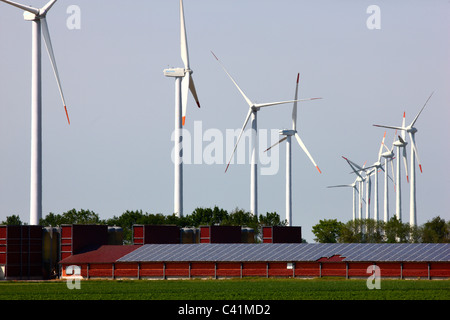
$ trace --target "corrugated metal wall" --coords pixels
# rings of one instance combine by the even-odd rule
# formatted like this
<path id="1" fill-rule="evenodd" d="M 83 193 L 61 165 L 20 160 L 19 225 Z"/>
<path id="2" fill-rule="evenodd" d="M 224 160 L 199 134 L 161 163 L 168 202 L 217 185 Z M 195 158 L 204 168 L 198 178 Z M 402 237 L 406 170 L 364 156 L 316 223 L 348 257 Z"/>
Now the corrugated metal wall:
<path id="1" fill-rule="evenodd" d="M 242 277 L 325 277 L 366 278 L 372 273 L 367 273 L 367 268 L 375 264 L 368 262 L 249 262 L 156 262 L 127 263 L 118 262 L 114 263 L 90 264 L 81 264 L 81 275 L 85 278 L 154 278 L 158 279 L 203 277 L 205 278 Z M 376 263 L 381 271 L 381 277 L 394 278 L 420 278 L 429 279 L 450 277 L 450 263 L 421 263 L 398 262 L 394 263 Z"/>

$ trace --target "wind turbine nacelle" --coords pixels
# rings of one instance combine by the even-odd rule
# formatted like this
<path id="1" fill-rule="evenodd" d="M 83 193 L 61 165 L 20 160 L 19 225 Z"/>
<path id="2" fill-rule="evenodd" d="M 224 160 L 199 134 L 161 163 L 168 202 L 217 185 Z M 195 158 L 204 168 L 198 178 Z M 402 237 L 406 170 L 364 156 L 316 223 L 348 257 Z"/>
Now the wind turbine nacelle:
<path id="1" fill-rule="evenodd" d="M 183 68 L 172 68 L 168 69 L 164 69 L 164 75 L 168 77 L 184 77 L 185 75 L 185 69 Z"/>
<path id="2" fill-rule="evenodd" d="M 26 11 L 25 10 L 23 14 L 24 20 L 29 21 L 33 21 L 37 19 L 37 16 L 33 13 Z"/>
<path id="3" fill-rule="evenodd" d="M 290 136 L 295 135 L 295 132 L 297 131 L 293 130 L 289 130 L 285 129 L 283 130 L 279 130 L 279 134 L 282 135 Z"/>

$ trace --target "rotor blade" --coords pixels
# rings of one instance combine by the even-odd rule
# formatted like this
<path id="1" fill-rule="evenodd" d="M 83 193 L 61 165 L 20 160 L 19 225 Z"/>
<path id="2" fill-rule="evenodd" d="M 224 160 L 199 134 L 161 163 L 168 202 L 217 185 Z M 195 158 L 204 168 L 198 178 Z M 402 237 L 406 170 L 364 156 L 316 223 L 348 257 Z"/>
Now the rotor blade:
<path id="1" fill-rule="evenodd" d="M 331 188 L 344 187 L 353 187 L 353 185 L 351 184 L 347 184 L 349 185 L 341 185 L 327 186 L 327 188 Z"/>
<path id="2" fill-rule="evenodd" d="M 321 98 L 305 98 L 307 99 L 292 100 L 286 101 L 274 102 L 268 103 L 254 104 L 254 107 L 265 107 L 282 104 L 290 103 L 294 102 L 294 103 L 298 101 L 309 101 L 319 99 L 323 99 Z"/>
<path id="3" fill-rule="evenodd" d="M 381 158 L 382 151 L 386 135 L 386 131 L 385 130 L 384 134 L 380 147 L 378 155 L 378 162 L 380 162 Z"/>
<path id="4" fill-rule="evenodd" d="M 194 84 L 193 78 L 191 74 L 190 76 L 190 79 L 189 88 L 193 97 L 197 104 L 198 108 L 200 108 L 200 104 L 196 91 Z"/>
<path id="5" fill-rule="evenodd" d="M 295 130 L 296 130 L 297 124 L 296 126 L 297 118 L 297 104 L 298 94 L 299 76 L 300 75 L 298 72 L 297 79 L 295 93 L 294 99 L 295 101 L 293 106 L 292 117 L 292 129 Z"/>
<path id="6" fill-rule="evenodd" d="M 56 2 L 58 0 L 50 0 L 45 6 L 40 9 L 40 15 L 45 15 Z"/>
<path id="7" fill-rule="evenodd" d="M 51 63 L 55 76 L 59 90 L 60 94 L 64 107 L 66 115 L 69 124 L 70 126 L 70 121 L 67 110 L 65 99 L 63 93 L 60 79 L 53 50 L 47 23 L 45 17 L 40 19 L 41 22 L 42 32 L 46 46 L 49 57 L 50 57 Z"/>
<path id="8" fill-rule="evenodd" d="M 32 13 L 36 15 L 39 15 L 40 10 L 36 8 L 30 6 L 24 5 L 21 4 L 16 2 L 5 0 L 0 0 L 1 1 L 16 7 L 26 11 Z"/>
<path id="9" fill-rule="evenodd" d="M 402 130 L 406 130 L 406 128 L 393 126 L 377 125 L 375 123 L 373 126 L 392 129 Z"/>
<path id="10" fill-rule="evenodd" d="M 249 106 L 252 107 L 253 105 L 253 103 L 251 101 L 244 93 L 240 88 L 235 81 L 228 72 L 224 66 L 214 53 L 211 50 L 211 52 L 215 58 L 221 65 L 225 72 L 232 81 L 239 91 L 246 101 Z"/>
<path id="11" fill-rule="evenodd" d="M 316 168 L 319 172 L 320 174 L 321 172 L 321 171 L 317 165 L 309 152 L 301 139 L 297 132 L 296 131 L 295 136 L 300 146 L 307 155 Z"/>
<path id="12" fill-rule="evenodd" d="M 243 125 L 240 133 L 238 137 L 237 141 L 235 145 L 232 153 L 228 162 L 225 172 L 227 172 L 229 166 L 232 158 L 239 142 L 243 132 L 249 120 L 252 113 L 252 109 L 250 108 L 249 107 L 249 111 Z"/>
<path id="13" fill-rule="evenodd" d="M 264 152 L 266 152 L 272 148 L 279 144 L 287 139 L 287 136 L 281 139 L 276 143 L 265 150 Z"/>
<path id="14" fill-rule="evenodd" d="M 433 91 L 426 101 L 422 108 L 416 116 L 410 126 L 413 127 L 418 118 L 424 109 L 430 99 L 434 93 L 434 91 Z"/>
<path id="15" fill-rule="evenodd" d="M 188 49 L 186 32 L 184 16 L 183 2 L 184 1 L 180 0 L 180 37 L 181 57 L 183 61 L 185 68 L 185 69 L 189 69 L 189 60 Z"/>
<path id="16" fill-rule="evenodd" d="M 407 164 L 407 156 L 406 147 L 403 147 L 403 159 L 405 170 L 407 181 L 409 183 L 408 169 Z"/>
<path id="17" fill-rule="evenodd" d="M 403 140 L 407 139 L 406 138 L 406 132 L 405 130 L 401 130 L 401 135 Z M 404 111 L 402 122 L 402 126 L 404 129 L 405 125 L 405 113 Z"/>
<path id="18" fill-rule="evenodd" d="M 342 156 L 343 159 L 345 159 L 352 169 L 355 174 L 362 179 L 363 179 L 361 175 L 360 176 L 359 171 L 363 170 L 363 169 L 348 159 L 346 157 Z M 355 165 L 359 170 L 358 170 L 353 166 Z"/>
<path id="19" fill-rule="evenodd" d="M 422 172 L 422 168 L 418 154 L 417 147 L 415 142 L 415 138 L 414 134 L 412 134 L 411 132 L 409 133 L 411 141 L 413 148 L 413 150 L 418 162 L 421 173 Z M 414 155 L 411 155 L 411 157 L 414 156 Z"/>
<path id="20" fill-rule="evenodd" d="M 184 127 L 186 114 L 187 107 L 187 103 L 189 88 L 190 81 L 190 77 L 189 73 L 186 73 L 184 77 L 183 76 L 181 85 L 182 103 L 182 124 Z"/>

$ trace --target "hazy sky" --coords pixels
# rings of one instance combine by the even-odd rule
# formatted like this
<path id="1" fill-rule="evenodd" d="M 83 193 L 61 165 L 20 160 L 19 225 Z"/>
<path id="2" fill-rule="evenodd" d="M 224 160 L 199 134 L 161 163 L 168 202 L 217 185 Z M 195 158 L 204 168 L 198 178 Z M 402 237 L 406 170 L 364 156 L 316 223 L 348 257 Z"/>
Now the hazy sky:
<path id="1" fill-rule="evenodd" d="M 354 177 L 342 154 L 359 164 L 375 162 L 384 131 L 372 124 L 400 125 L 405 110 L 407 123 L 411 122 L 433 90 L 434 95 L 417 122 L 416 140 L 423 169 L 417 176 L 418 223 L 422 224 L 438 215 L 448 220 L 450 215 L 446 199 L 450 194 L 449 148 L 450 128 L 450 41 L 450 2 L 446 0 L 422 1 L 255 1 L 184 0 L 184 6 L 191 67 L 202 109 L 198 109 L 190 95 L 185 128 L 199 144 L 200 150 L 208 154 L 214 139 L 224 138 L 223 156 L 216 148 L 216 163 L 206 163 L 207 158 L 197 155 L 200 164 L 184 165 L 184 214 L 189 214 L 197 207 L 219 207 L 232 211 L 235 207 L 250 210 L 250 167 L 247 154 L 245 164 L 234 164 L 224 173 L 227 160 L 226 131 L 240 129 L 248 110 L 246 103 L 210 52 L 214 51 L 249 98 L 257 102 L 264 102 L 293 99 L 297 74 L 301 72 L 299 98 L 323 96 L 323 100 L 299 103 L 298 131 L 322 171 L 320 175 L 294 140 L 292 145 L 293 173 L 293 224 L 303 226 L 303 237 L 313 242 L 311 227 L 321 219 L 336 219 L 345 222 L 352 218 L 351 189 L 326 189 L 329 185 L 353 183 Z M 68 126 L 47 54 L 43 45 L 43 214 L 64 212 L 73 208 L 94 210 L 103 219 L 122 214 L 126 210 L 171 214 L 173 209 L 173 172 L 171 135 L 174 127 L 174 80 L 163 76 L 164 67 L 183 67 L 180 54 L 179 4 L 178 0 L 122 1 L 65 1 L 59 0 L 48 14 L 47 19 L 71 121 Z M 24 21 L 21 10 L 0 2 L 0 220 L 17 213 L 23 221 L 29 222 L 31 49 L 31 23 Z M 272 163 L 261 167 L 279 164 L 276 174 L 259 176 L 259 214 L 275 211 L 285 218 L 285 143 L 269 154 Z M 258 128 L 266 130 L 264 138 L 269 144 L 271 129 L 290 128 L 292 105 L 262 109 L 258 114 Z M 366 21 L 375 22 L 366 11 L 371 4 L 380 7 L 380 29 L 369 29 Z M 409 187 L 403 174 L 403 219 L 409 222 Z M 390 184 L 390 211 L 395 212 L 395 194 Z M 70 29 L 66 23 L 80 18 L 79 29 Z M 26 4 L 41 8 L 46 1 L 30 0 Z M 79 17 L 67 10 L 72 4 L 81 9 Z M 390 146 L 394 138 L 394 131 L 387 131 L 386 143 Z M 191 151 L 194 163 L 194 142 Z"/>

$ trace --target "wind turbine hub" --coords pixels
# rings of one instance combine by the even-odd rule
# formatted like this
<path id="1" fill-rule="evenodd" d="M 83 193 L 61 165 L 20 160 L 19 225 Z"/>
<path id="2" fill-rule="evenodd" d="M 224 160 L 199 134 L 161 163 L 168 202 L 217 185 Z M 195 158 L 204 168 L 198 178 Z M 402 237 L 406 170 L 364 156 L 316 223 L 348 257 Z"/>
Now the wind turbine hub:
<path id="1" fill-rule="evenodd" d="M 418 131 L 415 127 L 411 127 L 407 129 L 407 132 L 410 133 L 414 134 L 415 133 Z"/>
<path id="2" fill-rule="evenodd" d="M 256 112 L 260 110 L 260 107 L 257 107 L 253 106 L 251 107 L 252 111 Z"/>
<path id="3" fill-rule="evenodd" d="M 29 21 L 34 21 L 39 20 L 43 17 L 42 16 L 38 16 L 30 12 L 26 11 L 24 11 L 23 16 L 24 16 L 24 20 Z"/>

